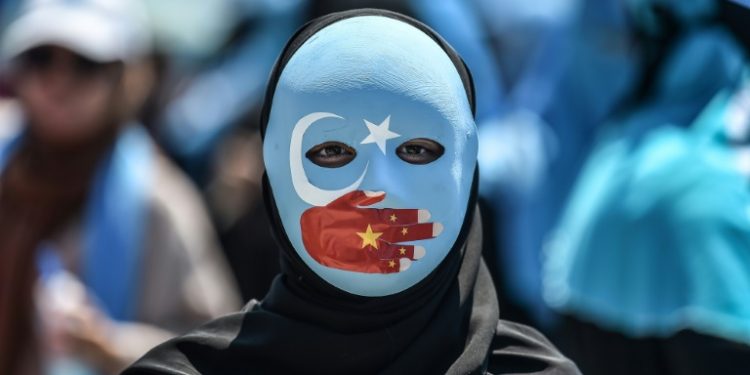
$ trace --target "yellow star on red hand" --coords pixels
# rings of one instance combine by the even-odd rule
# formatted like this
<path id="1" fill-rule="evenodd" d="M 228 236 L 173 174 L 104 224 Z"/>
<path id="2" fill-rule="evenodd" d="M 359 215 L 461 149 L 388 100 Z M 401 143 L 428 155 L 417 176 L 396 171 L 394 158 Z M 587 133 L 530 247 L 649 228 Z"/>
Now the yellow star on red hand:
<path id="1" fill-rule="evenodd" d="M 373 232 L 371 227 L 368 223 L 368 225 L 365 232 L 357 232 L 356 234 L 362 238 L 362 244 L 361 248 L 364 248 L 369 245 L 377 249 L 378 247 L 377 243 L 377 239 L 384 233 L 380 232 Z"/>

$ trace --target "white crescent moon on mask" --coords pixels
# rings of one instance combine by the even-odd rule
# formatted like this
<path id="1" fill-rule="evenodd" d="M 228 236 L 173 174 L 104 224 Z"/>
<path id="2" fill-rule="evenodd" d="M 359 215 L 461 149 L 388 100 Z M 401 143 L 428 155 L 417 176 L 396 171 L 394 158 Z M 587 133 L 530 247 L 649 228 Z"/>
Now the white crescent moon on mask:
<path id="1" fill-rule="evenodd" d="M 350 185 L 341 189 L 333 190 L 322 189 L 312 184 L 307 177 L 303 167 L 302 152 L 302 143 L 303 137 L 307 129 L 317 121 L 326 118 L 333 118 L 342 119 L 344 118 L 333 113 L 321 112 L 315 112 L 302 117 L 295 125 L 291 136 L 289 160 L 293 186 L 298 196 L 304 201 L 313 206 L 324 206 L 339 197 L 358 188 L 362 182 L 369 166 L 369 161 L 366 165 L 362 173 L 356 181 Z"/>

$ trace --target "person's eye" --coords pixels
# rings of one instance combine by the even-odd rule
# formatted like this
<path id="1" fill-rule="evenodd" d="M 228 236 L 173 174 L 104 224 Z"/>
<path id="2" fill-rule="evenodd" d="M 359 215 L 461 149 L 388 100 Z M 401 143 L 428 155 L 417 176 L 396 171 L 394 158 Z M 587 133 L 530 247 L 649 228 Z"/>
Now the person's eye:
<path id="1" fill-rule="evenodd" d="M 344 166 L 353 160 L 356 156 L 356 150 L 349 146 L 340 142 L 330 141 L 312 147 L 306 154 L 306 157 L 316 165 L 327 168 L 336 168 Z"/>
<path id="2" fill-rule="evenodd" d="M 444 147 L 440 144 L 432 140 L 424 138 L 419 138 L 417 139 L 413 139 L 403 143 L 396 150 L 397 156 L 407 163 L 420 165 L 430 163 L 436 160 L 442 156 L 444 152 Z"/>
<path id="3" fill-rule="evenodd" d="M 108 64 L 100 64 L 81 56 L 76 56 L 74 63 L 74 68 L 76 73 L 82 76 L 98 74 L 106 70 Z"/>
<path id="4" fill-rule="evenodd" d="M 27 69 L 34 70 L 44 70 L 48 68 L 52 64 L 53 60 L 53 52 L 49 48 L 43 47 L 38 47 L 25 52 L 20 58 L 22 66 Z"/>

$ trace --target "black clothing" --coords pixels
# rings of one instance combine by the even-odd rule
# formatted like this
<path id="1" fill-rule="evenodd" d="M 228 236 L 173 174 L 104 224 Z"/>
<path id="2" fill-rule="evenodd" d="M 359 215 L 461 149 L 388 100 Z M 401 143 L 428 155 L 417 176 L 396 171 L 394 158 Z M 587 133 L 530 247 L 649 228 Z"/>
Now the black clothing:
<path id="1" fill-rule="evenodd" d="M 703 334 L 690 330 L 683 330 L 670 337 L 664 338 L 635 338 L 601 328 L 591 323 L 585 322 L 568 316 L 564 321 L 562 334 L 566 339 L 560 342 L 561 347 L 577 364 L 586 375 L 617 375 L 621 374 L 658 375 L 705 375 L 716 374 L 737 375 L 750 373 L 750 346 Z"/>

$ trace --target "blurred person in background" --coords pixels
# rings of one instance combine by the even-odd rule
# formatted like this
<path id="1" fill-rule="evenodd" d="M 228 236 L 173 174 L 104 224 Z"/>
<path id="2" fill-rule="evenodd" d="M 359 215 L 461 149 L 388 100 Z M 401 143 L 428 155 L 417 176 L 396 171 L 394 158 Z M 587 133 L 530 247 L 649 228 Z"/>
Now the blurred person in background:
<path id="1" fill-rule="evenodd" d="M 651 73 L 642 83 L 640 95 L 602 128 L 596 148 L 586 164 L 547 255 L 544 292 L 549 303 L 566 316 L 561 345 L 587 374 L 747 374 L 750 368 L 750 198 L 748 145 L 750 140 L 750 79 L 747 60 L 750 13 L 747 2 L 703 0 L 682 1 L 645 0 L 628 3 L 641 30 L 653 43 Z"/>
<path id="2" fill-rule="evenodd" d="M 497 280 L 506 301 L 506 311 L 515 319 L 530 323 L 550 333 L 556 327 L 557 315 L 544 303 L 542 289 L 542 250 L 557 220 L 601 122 L 617 111 L 636 89 L 643 58 L 622 0 L 546 0 L 542 2 L 473 0 L 487 30 L 489 46 L 497 58 L 505 86 L 505 99 L 499 115 L 480 128 L 480 147 L 479 162 L 483 173 L 480 193 L 488 203 L 487 210 L 495 219 L 492 230 L 496 256 Z"/>
<path id="3" fill-rule="evenodd" d="M 558 316 L 544 302 L 542 290 L 542 252 L 559 220 L 583 164 L 596 144 L 600 127 L 611 118 L 638 106 L 653 91 L 651 87 L 683 35 L 692 42 L 682 44 L 683 54 L 693 53 L 694 60 L 673 58 L 681 61 L 672 72 L 675 77 L 693 76 L 687 88 L 675 89 L 678 94 L 662 95 L 670 101 L 661 104 L 660 114 L 680 123 L 690 122 L 718 89 L 728 81 L 728 72 L 737 62 L 721 53 L 721 43 L 715 43 L 707 21 L 699 14 L 693 16 L 696 7 L 690 3 L 654 4 L 643 1 L 619 0 L 548 0 L 543 8 L 534 3 L 508 1 L 503 3 L 476 0 L 500 65 L 506 87 L 505 100 L 499 117 L 480 128 L 480 165 L 483 169 L 481 191 L 497 221 L 494 231 L 498 249 L 498 277 L 515 318 L 531 322 L 540 328 L 553 329 Z M 675 17 L 666 16 L 669 20 L 661 31 L 654 30 L 653 21 L 644 15 L 652 5 L 657 13 L 677 13 Z M 516 140 L 506 147 L 497 147 L 506 137 Z"/>
<path id="4" fill-rule="evenodd" d="M 205 320 L 235 309 L 240 304 L 201 203 L 189 182 L 163 157 L 143 128 L 129 120 L 147 95 L 142 68 L 138 65 L 149 49 L 149 36 L 135 2 L 122 0 L 30 0 L 5 32 L 2 46 L 20 112 L 0 118 L 20 121 L 0 147 L 0 374 L 115 374 L 152 346 Z"/>

